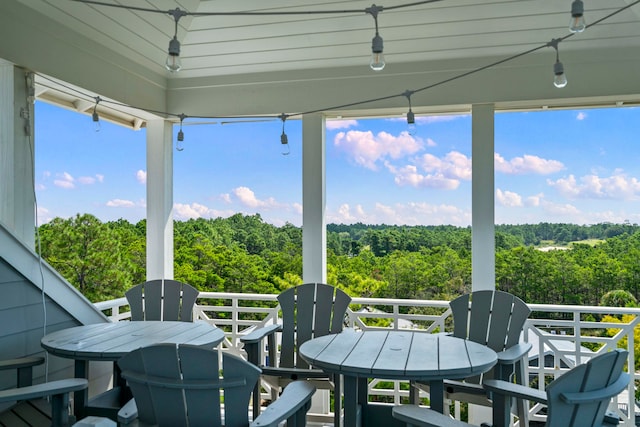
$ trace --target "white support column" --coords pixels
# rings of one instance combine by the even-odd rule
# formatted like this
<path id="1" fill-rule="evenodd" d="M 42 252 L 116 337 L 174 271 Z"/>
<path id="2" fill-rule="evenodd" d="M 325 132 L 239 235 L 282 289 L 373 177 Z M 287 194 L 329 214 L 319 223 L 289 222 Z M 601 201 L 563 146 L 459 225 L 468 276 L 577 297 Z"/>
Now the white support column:
<path id="1" fill-rule="evenodd" d="M 27 86 L 33 84 L 32 78 L 27 79 L 25 70 L 14 66 L 14 64 L 0 60 L 0 222 L 19 238 L 26 245 L 31 249 L 35 249 L 35 224 L 34 157 L 34 132 L 33 103 L 29 98 L 30 94 Z"/>
<path id="2" fill-rule="evenodd" d="M 494 104 L 472 105 L 472 290 L 495 290 L 495 241 L 494 208 Z M 492 414 L 489 408 L 470 404 L 468 408 L 469 421 L 475 425 L 479 425 L 484 422 L 492 423 Z"/>
<path id="3" fill-rule="evenodd" d="M 303 175 L 303 227 L 303 282 L 326 282 L 326 233 L 325 210 L 326 198 L 325 189 L 326 181 L 325 152 L 325 117 L 321 114 L 317 113 L 303 116 L 303 163 L 302 167 Z"/>
<path id="4" fill-rule="evenodd" d="M 173 263 L 174 259 L 173 214 L 173 133 L 172 123 L 162 120 L 147 121 L 147 249 L 146 253 L 147 269 L 146 275 L 148 280 L 159 279 L 173 279 L 174 275 Z"/>
<path id="5" fill-rule="evenodd" d="M 495 247 L 494 204 L 494 104 L 482 104 L 472 106 L 472 290 L 495 290 Z"/>

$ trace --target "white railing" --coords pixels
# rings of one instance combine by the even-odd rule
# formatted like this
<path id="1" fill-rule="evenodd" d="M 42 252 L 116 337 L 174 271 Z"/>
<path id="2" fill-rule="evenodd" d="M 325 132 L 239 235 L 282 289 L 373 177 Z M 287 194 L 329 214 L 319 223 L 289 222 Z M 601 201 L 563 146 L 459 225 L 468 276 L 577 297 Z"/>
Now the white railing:
<path id="1" fill-rule="evenodd" d="M 634 366 L 634 331 L 640 321 L 640 309 L 628 308 L 531 304 L 532 314 L 526 323 L 523 339 L 535 346 L 530 353 L 530 365 L 526 367 L 526 377 L 540 389 L 552 379 L 579 363 L 583 363 L 598 353 L 619 347 L 627 349 L 629 353 L 628 366 Z M 201 292 L 194 313 L 196 319 L 210 322 L 225 331 L 225 339 L 222 344 L 222 350 L 244 356 L 240 338 L 256 328 L 279 322 L 276 295 Z M 451 330 L 452 320 L 448 301 L 362 298 L 353 298 L 346 320 L 348 327 L 359 329 L 374 329 L 383 328 L 423 330 L 428 333 Z M 407 384 L 379 380 L 370 382 L 369 396 L 398 404 L 403 397 L 409 397 Z M 634 386 L 633 381 L 626 392 L 618 397 L 618 413 L 622 418 L 621 426 L 635 426 L 635 409 Z M 97 308 L 115 322 L 130 318 L 126 298 L 95 303 Z M 538 414 L 540 407 L 534 407 L 531 412 L 531 419 L 541 418 Z M 620 323 L 602 320 L 606 316 L 620 319 Z M 640 380 L 640 373 L 634 373 L 634 379 Z"/>

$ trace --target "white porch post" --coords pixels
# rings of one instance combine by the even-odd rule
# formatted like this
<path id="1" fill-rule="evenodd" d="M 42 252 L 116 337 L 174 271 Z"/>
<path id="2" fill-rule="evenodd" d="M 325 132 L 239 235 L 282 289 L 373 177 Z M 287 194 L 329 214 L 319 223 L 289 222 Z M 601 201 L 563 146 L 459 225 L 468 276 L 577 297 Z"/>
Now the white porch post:
<path id="1" fill-rule="evenodd" d="M 34 161 L 34 130 L 33 105 L 32 100 L 27 98 L 34 95 L 29 91 L 33 89 L 33 77 L 27 78 L 26 71 L 9 62 L 0 59 L 0 222 L 26 245 L 31 249 L 35 249 L 35 224 Z"/>
<path id="2" fill-rule="evenodd" d="M 472 105 L 472 290 L 495 290 L 495 269 L 494 180 L 494 104 L 488 104 Z M 492 412 L 487 408 L 475 405 L 469 405 L 469 421 L 478 426 L 483 422 L 492 422 Z"/>
<path id="3" fill-rule="evenodd" d="M 326 236 L 325 207 L 326 196 L 325 191 L 325 176 L 326 172 L 325 163 L 325 117 L 321 114 L 317 113 L 303 116 L 303 163 L 302 168 L 303 196 L 303 282 L 326 282 Z"/>
<path id="4" fill-rule="evenodd" d="M 495 290 L 495 258 L 494 215 L 494 107 L 491 103 L 472 106 L 472 290 Z"/>
<path id="5" fill-rule="evenodd" d="M 326 200 L 325 129 L 325 118 L 321 113 L 303 115 L 302 126 L 303 151 L 302 178 L 303 216 L 302 226 L 303 266 L 303 283 L 316 282 L 326 283 L 326 232 L 325 209 Z M 318 390 L 312 399 L 311 412 L 326 414 L 331 411 L 329 390 Z"/>
<path id="6" fill-rule="evenodd" d="M 173 262 L 174 258 L 173 215 L 173 133 L 172 123 L 162 120 L 152 120 L 147 122 L 147 233 L 146 240 L 147 244 L 146 253 L 147 270 L 146 272 L 147 280 L 160 279 L 173 279 L 174 275 Z"/>

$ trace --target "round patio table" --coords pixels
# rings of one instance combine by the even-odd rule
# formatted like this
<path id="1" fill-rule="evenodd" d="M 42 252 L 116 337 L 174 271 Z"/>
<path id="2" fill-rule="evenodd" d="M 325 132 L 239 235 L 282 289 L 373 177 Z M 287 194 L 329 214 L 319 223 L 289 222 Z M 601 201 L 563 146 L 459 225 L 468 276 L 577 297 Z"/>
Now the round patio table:
<path id="1" fill-rule="evenodd" d="M 375 410 L 375 415 L 367 414 L 375 406 L 367 402 L 367 378 L 377 378 L 395 380 L 417 380 L 430 383 L 430 399 L 432 409 L 442 412 L 444 405 L 443 379 L 460 379 L 480 374 L 492 368 L 497 362 L 497 354 L 488 347 L 477 343 L 443 334 L 398 330 L 372 330 L 360 332 L 347 330 L 341 333 L 328 335 L 307 341 L 299 349 L 301 356 L 312 365 L 325 371 L 344 376 L 344 422 L 346 427 L 354 427 L 360 425 L 393 425 L 394 421 L 389 414 Z"/>
<path id="2" fill-rule="evenodd" d="M 123 322 L 93 324 L 69 328 L 50 333 L 42 338 L 41 344 L 50 354 L 65 358 L 74 359 L 74 376 L 78 378 L 88 378 L 90 361 L 116 361 L 123 356 L 133 350 L 154 344 L 165 343 L 188 344 L 212 348 L 218 345 L 224 339 L 224 332 L 216 327 L 205 322 L 155 321 L 121 321 Z M 107 416 L 115 420 L 119 409 L 132 397 L 122 377 L 116 363 L 114 363 L 113 388 L 89 401 L 87 389 L 74 393 L 74 412 L 78 420 L 88 415 Z"/>

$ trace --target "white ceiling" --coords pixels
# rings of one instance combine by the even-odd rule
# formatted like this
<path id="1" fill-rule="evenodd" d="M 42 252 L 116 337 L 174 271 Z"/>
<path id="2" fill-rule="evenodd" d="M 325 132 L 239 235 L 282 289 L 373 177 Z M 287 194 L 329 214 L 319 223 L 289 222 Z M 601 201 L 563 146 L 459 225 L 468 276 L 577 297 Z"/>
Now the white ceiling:
<path id="1" fill-rule="evenodd" d="M 141 65 L 150 72 L 178 79 L 227 75 L 367 65 L 371 52 L 371 40 L 374 35 L 374 19 L 363 11 L 372 5 L 371 1 L 247 0 L 180 0 L 102 0 L 107 3 L 146 8 L 164 12 L 177 8 L 194 13 L 339 11 L 360 9 L 360 13 L 269 16 L 186 16 L 179 20 L 178 38 L 182 45 L 181 58 L 185 69 L 175 74 L 166 73 L 162 67 L 167 54 L 168 43 L 173 35 L 174 21 L 168 13 L 154 13 L 81 3 L 71 0 L 19 0 L 24 4 Z M 473 57 L 514 55 L 568 34 L 571 0 L 443 0 L 427 4 L 383 11 L 378 15 L 380 34 L 384 39 L 386 60 L 391 64 Z M 584 49 L 600 46 L 638 46 L 640 42 L 640 6 L 635 6 L 561 43 L 561 51 Z M 584 0 L 587 24 L 629 5 L 631 0 Z M 379 5 L 389 7 L 410 4 L 413 0 L 383 0 Z"/>
<path id="2" fill-rule="evenodd" d="M 338 113 L 350 110 L 406 109 L 404 99 L 345 107 L 341 105 L 432 85 L 437 87 L 413 98 L 417 109 L 450 105 L 465 105 L 476 102 L 503 102 L 507 106 L 553 103 L 564 104 L 568 99 L 599 100 L 612 96 L 619 101 L 637 101 L 638 84 L 619 72 L 640 72 L 635 58 L 640 58 L 640 5 L 636 5 L 560 43 L 560 55 L 571 82 L 562 96 L 549 87 L 555 55 L 549 46 L 527 55 L 536 59 L 517 58 L 498 65 L 494 74 L 483 70 L 483 79 L 472 77 L 458 80 L 454 77 L 542 46 L 568 34 L 571 0 L 447 0 L 393 9 L 413 1 L 388 0 L 378 3 L 385 8 L 378 17 L 387 65 L 379 74 L 368 69 L 374 26 L 373 18 L 363 11 L 373 5 L 369 1 L 249 0 L 101 0 L 106 3 L 168 12 L 176 7 L 191 13 L 276 12 L 360 10 L 356 13 L 252 16 L 185 16 L 179 20 L 178 37 L 181 43 L 183 70 L 172 75 L 163 66 L 174 29 L 174 19 L 168 14 L 87 4 L 72 0 L 3 0 L 0 6 L 0 27 L 15 26 L 33 35 L 12 45 L 8 28 L 0 48 L 0 57 L 128 104 L 161 111 L 206 114 L 250 114 L 312 111 L 325 108 Z M 631 0 L 584 0 L 587 25 L 635 2 Z M 594 76 L 616 80 L 606 88 L 594 83 Z M 453 77 L 454 83 L 438 84 Z M 528 76 L 522 82 L 513 78 Z"/>

